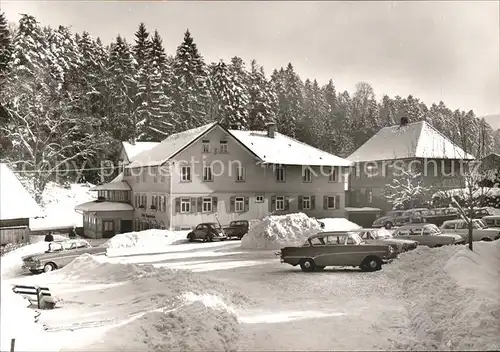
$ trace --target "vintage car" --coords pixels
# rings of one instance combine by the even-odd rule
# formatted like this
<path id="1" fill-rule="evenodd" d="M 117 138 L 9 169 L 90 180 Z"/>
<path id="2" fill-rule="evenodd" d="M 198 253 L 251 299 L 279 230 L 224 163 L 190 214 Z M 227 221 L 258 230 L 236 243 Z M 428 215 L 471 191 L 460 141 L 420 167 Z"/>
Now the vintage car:
<path id="1" fill-rule="evenodd" d="M 431 224 L 434 224 L 439 227 L 447 220 L 452 220 L 456 219 L 460 217 L 458 209 L 451 207 L 446 207 L 442 208 L 435 208 L 427 210 L 422 212 L 423 222 Z"/>
<path id="2" fill-rule="evenodd" d="M 478 207 L 473 209 L 473 218 L 476 219 L 481 219 L 486 216 L 489 216 L 496 215 L 495 209 L 491 207 Z"/>
<path id="3" fill-rule="evenodd" d="M 380 270 L 383 264 L 391 261 L 398 256 L 391 246 L 384 244 L 368 244 L 361 239 L 357 232 L 322 232 L 309 237 L 302 247 L 287 247 L 283 248 L 276 254 L 280 256 L 281 262 L 289 264 L 293 266 L 299 265 L 304 272 L 322 271 L 326 266 L 346 266 L 359 267 L 364 271 L 373 271 Z"/>
<path id="4" fill-rule="evenodd" d="M 444 234 L 435 224 L 413 224 L 402 226 L 393 233 L 393 237 L 417 241 L 421 246 L 436 247 L 440 247 L 445 245 L 458 244 L 464 244 L 465 240 L 461 236 L 454 234 Z"/>
<path id="5" fill-rule="evenodd" d="M 220 225 L 211 221 L 210 223 L 204 223 L 198 224 L 194 230 L 188 233 L 187 238 L 189 242 L 193 242 L 197 240 L 203 240 L 201 241 L 211 242 L 215 240 L 223 240 L 227 239 L 227 237 Z"/>
<path id="6" fill-rule="evenodd" d="M 492 228 L 500 228 L 500 215 L 487 215 L 489 216 L 484 216 L 482 219 L 485 224 L 489 227 Z"/>
<path id="7" fill-rule="evenodd" d="M 22 258 L 23 264 L 23 269 L 28 270 L 32 273 L 49 272 L 53 270 L 61 268 L 68 264 L 77 257 L 85 253 L 93 255 L 106 254 L 106 247 L 92 247 L 87 241 L 80 239 L 77 240 L 72 240 L 48 242 L 48 250 L 42 253 L 26 256 Z"/>
<path id="8" fill-rule="evenodd" d="M 369 228 L 354 230 L 360 235 L 361 239 L 367 243 L 376 244 L 383 244 L 390 245 L 393 249 L 399 253 L 405 252 L 414 249 L 418 247 L 418 242 L 414 240 L 408 240 L 400 238 L 396 238 L 392 236 L 392 232 L 388 230 L 384 229 Z"/>
<path id="9" fill-rule="evenodd" d="M 401 226 L 409 224 L 419 223 L 423 223 L 424 222 L 424 218 L 423 214 L 429 210 L 426 208 L 413 208 L 415 209 L 411 209 L 404 211 L 402 215 L 394 219 L 394 225 L 397 226 Z"/>
<path id="10" fill-rule="evenodd" d="M 236 238 L 241 239 L 244 235 L 248 233 L 249 227 L 249 222 L 246 220 L 234 220 L 236 221 L 231 221 L 228 227 L 224 227 L 223 230 L 227 237 L 230 238 Z"/>
<path id="11" fill-rule="evenodd" d="M 473 229 L 472 232 L 472 241 L 492 241 L 500 238 L 500 229 L 496 228 L 491 228 L 486 225 L 483 220 L 477 219 L 473 219 L 472 222 Z M 455 220 L 450 220 L 443 223 L 441 227 L 441 231 L 445 233 L 451 233 L 458 234 L 466 241 L 468 241 L 468 236 L 469 232 L 468 227 L 468 222 L 463 219 L 457 219 Z"/>
<path id="12" fill-rule="evenodd" d="M 373 222 L 372 227 L 374 228 L 378 228 L 385 227 L 386 229 L 390 229 L 394 226 L 395 220 L 396 218 L 401 216 L 405 212 L 402 210 L 392 210 L 394 211 L 389 211 L 386 215 L 378 218 Z"/>

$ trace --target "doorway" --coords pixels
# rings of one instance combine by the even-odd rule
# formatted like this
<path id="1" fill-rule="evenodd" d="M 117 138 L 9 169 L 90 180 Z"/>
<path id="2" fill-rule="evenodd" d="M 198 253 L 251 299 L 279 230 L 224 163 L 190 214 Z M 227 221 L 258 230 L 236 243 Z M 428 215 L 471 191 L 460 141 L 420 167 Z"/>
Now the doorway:
<path id="1" fill-rule="evenodd" d="M 132 220 L 121 220 L 121 232 L 124 233 L 132 232 L 133 231 L 133 227 Z"/>
<path id="2" fill-rule="evenodd" d="M 114 236 L 115 234 L 115 230 L 114 221 L 112 220 L 103 220 L 103 238 L 110 238 Z"/>

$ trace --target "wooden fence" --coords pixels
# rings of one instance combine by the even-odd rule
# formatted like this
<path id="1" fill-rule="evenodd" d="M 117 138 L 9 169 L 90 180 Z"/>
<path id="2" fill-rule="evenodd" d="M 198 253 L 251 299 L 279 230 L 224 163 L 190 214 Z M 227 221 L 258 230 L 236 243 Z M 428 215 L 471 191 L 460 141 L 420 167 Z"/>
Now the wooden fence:
<path id="1" fill-rule="evenodd" d="M 3 246 L 10 243 L 14 244 L 29 243 L 30 239 L 29 235 L 31 230 L 26 226 L 14 226 L 10 227 L 4 227 L 0 228 L 0 244 Z"/>

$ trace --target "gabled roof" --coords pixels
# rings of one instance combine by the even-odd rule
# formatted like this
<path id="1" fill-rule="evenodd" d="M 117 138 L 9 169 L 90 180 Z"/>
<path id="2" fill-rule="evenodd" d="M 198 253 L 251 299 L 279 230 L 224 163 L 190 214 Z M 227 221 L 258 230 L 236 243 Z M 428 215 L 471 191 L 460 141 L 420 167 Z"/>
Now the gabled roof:
<path id="1" fill-rule="evenodd" d="M 403 126 L 399 125 L 384 127 L 347 158 L 354 162 L 375 161 L 405 159 L 419 158 L 436 159 L 458 159 L 473 160 L 475 158 L 456 145 L 426 121 L 419 121 Z"/>
<path id="2" fill-rule="evenodd" d="M 130 185 L 125 181 L 120 181 L 116 182 L 111 182 L 96 186 L 90 189 L 90 191 L 102 191 L 106 190 L 111 191 L 130 191 L 131 189 Z"/>
<path id="3" fill-rule="evenodd" d="M 0 163 L 0 220 L 18 219 L 25 218 L 31 218 L 43 216 L 42 210 L 20 181 L 8 166 L 4 163 Z"/>
<path id="4" fill-rule="evenodd" d="M 229 132 L 238 140 L 260 158 L 263 163 L 289 165 L 327 166 L 349 166 L 353 164 L 350 161 L 336 156 L 301 142 L 282 134 L 276 132 L 273 138 L 269 138 L 266 131 L 254 131 L 230 130 Z"/>
<path id="5" fill-rule="evenodd" d="M 275 133 L 274 138 L 269 138 L 266 131 L 257 131 L 227 130 L 218 123 L 214 122 L 200 127 L 175 134 L 162 141 L 159 145 L 136 156 L 134 161 L 125 167 L 129 168 L 147 166 L 156 166 L 161 165 L 170 159 L 193 143 L 214 128 L 218 126 L 224 130 L 247 150 L 259 161 L 263 163 L 290 165 L 329 166 L 351 166 L 351 162 L 303 143 L 279 133 Z"/>
<path id="6" fill-rule="evenodd" d="M 201 136 L 217 125 L 215 121 L 214 123 L 207 124 L 200 127 L 173 134 L 165 139 L 156 146 L 148 150 L 146 150 L 135 156 L 134 160 L 125 167 L 128 168 L 150 166 L 157 166 L 163 164 L 180 151 L 192 143 Z"/>
<path id="7" fill-rule="evenodd" d="M 161 143 L 159 142 L 134 142 L 136 143 L 132 144 L 129 142 L 124 141 L 123 140 L 122 145 L 129 160 L 129 161 L 133 161 L 136 156 L 144 151 L 149 150 Z"/>
<path id="8" fill-rule="evenodd" d="M 82 211 L 133 211 L 134 209 L 132 205 L 127 203 L 106 201 L 102 202 L 95 201 L 91 201 L 75 206 L 75 210 Z"/>

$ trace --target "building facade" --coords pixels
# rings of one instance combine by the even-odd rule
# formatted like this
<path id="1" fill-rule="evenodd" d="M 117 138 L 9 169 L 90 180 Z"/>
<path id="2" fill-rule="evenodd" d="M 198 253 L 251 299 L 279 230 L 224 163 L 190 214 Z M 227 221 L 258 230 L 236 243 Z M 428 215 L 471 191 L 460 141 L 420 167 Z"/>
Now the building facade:
<path id="1" fill-rule="evenodd" d="M 219 222 L 224 225 L 233 220 L 250 220 L 264 217 L 270 214 L 280 214 L 302 212 L 315 217 L 345 217 L 345 205 L 344 174 L 351 163 L 347 160 L 329 154 L 276 132 L 273 124 L 268 125 L 267 131 L 253 131 L 227 130 L 217 122 L 171 136 L 153 148 L 139 154 L 125 168 L 121 179 L 106 185 L 99 186 L 101 191 L 108 191 L 107 197 L 116 197 L 115 183 L 126 184 L 130 205 L 132 209 L 132 226 L 135 231 L 153 227 L 176 229 L 189 229 L 202 222 Z M 124 209 L 123 217 L 116 221 L 129 220 L 130 212 Z M 104 198 L 104 203 L 118 203 L 110 198 Z"/>

